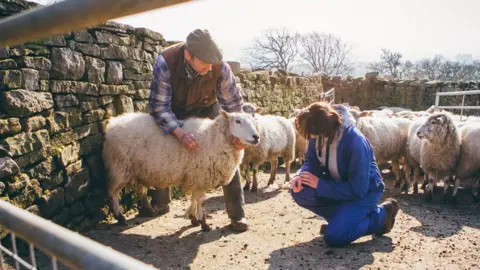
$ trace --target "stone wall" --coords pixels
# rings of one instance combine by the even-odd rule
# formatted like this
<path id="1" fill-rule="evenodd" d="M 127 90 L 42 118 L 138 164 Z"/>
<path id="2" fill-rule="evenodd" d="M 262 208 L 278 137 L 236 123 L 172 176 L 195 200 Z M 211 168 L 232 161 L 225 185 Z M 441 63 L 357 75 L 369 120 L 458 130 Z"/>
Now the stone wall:
<path id="1" fill-rule="evenodd" d="M 435 96 L 436 92 L 462 91 L 467 89 L 478 88 L 479 84 L 476 82 L 465 82 L 453 83 L 437 81 L 428 81 L 424 80 L 418 81 L 393 81 L 377 77 L 375 73 L 370 73 L 363 77 L 357 78 L 325 77 L 322 78 L 323 87 L 326 91 L 335 87 L 335 103 L 348 103 L 359 106 L 362 109 L 376 109 L 382 106 L 393 107 L 400 107 L 409 108 L 415 110 L 424 110 L 435 104 Z M 440 97 L 440 105 L 453 106 L 461 105 L 462 101 L 462 96 L 454 96 L 446 97 Z M 477 106 L 480 105 L 480 95 L 471 95 L 465 97 L 465 105 Z M 472 110 L 464 112 L 472 115 L 480 113 L 477 111 Z"/>
<path id="2" fill-rule="evenodd" d="M 109 118 L 123 113 L 135 111 L 148 111 L 149 86 L 154 62 L 159 52 L 168 44 L 161 34 L 146 29 L 110 22 L 87 29 L 7 48 L 0 49 L 0 198 L 73 230 L 82 231 L 107 218 L 108 206 L 104 185 L 105 174 L 101 158 L 101 152 L 105 126 Z M 266 108 L 266 112 L 287 116 L 294 107 L 302 107 L 315 100 L 322 86 L 319 77 L 308 78 L 269 73 L 265 71 L 249 72 L 231 63 L 246 100 Z M 0 1 L 0 15 L 6 16 L 32 6 L 22 0 Z M 125 211 L 134 208 L 135 196 L 127 190 L 122 195 L 121 203 Z"/>
<path id="3" fill-rule="evenodd" d="M 294 108 L 300 108 L 318 100 L 319 94 L 323 92 L 323 88 L 320 76 L 304 77 L 293 76 L 277 72 L 259 71 L 251 72 L 248 70 L 242 70 L 236 74 L 237 80 L 241 85 L 243 93 L 244 99 L 264 108 L 264 113 L 280 115 L 287 117 L 292 112 Z"/>

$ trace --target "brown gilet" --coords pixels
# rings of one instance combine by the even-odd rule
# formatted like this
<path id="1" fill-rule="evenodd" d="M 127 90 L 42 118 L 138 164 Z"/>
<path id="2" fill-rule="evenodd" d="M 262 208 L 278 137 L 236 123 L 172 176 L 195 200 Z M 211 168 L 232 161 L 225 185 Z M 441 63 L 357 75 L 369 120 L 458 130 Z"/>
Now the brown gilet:
<path id="1" fill-rule="evenodd" d="M 212 65 L 212 69 L 206 74 L 202 76 L 198 76 L 194 79 L 189 78 L 186 71 L 184 55 L 185 43 L 181 42 L 164 49 L 161 54 L 164 58 L 168 66 L 171 75 L 172 91 L 171 109 L 178 119 L 183 119 L 194 116 L 199 117 L 207 117 L 213 105 L 217 102 L 216 95 L 217 82 L 221 74 L 221 64 L 216 64 Z"/>

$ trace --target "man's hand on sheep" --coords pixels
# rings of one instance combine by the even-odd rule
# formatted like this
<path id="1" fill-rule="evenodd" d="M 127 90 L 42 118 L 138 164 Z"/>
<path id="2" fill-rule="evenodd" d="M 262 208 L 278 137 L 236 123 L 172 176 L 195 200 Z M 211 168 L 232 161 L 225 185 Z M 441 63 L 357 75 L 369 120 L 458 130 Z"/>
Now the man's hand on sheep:
<path id="1" fill-rule="evenodd" d="M 173 133 L 177 138 L 180 142 L 181 142 L 190 150 L 196 150 L 200 149 L 200 147 L 196 141 L 193 135 L 193 134 L 186 133 L 182 128 L 178 127 L 173 132 Z"/>
<path id="2" fill-rule="evenodd" d="M 241 143 L 240 139 L 236 138 L 238 137 L 232 136 L 231 135 L 232 141 L 232 142 L 235 148 L 239 151 L 244 149 L 249 145 Z"/>

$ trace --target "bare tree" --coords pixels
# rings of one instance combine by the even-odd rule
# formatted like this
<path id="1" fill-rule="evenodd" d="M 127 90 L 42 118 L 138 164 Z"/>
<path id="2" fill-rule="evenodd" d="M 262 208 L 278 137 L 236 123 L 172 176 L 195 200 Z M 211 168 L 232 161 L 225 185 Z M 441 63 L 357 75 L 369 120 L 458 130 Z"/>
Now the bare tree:
<path id="1" fill-rule="evenodd" d="M 422 78 L 423 78 L 431 80 L 436 80 L 441 78 L 442 71 L 442 66 L 444 62 L 445 61 L 443 57 L 439 55 L 437 55 L 431 59 L 425 59 L 421 60 L 416 63 L 416 75 Z"/>
<path id="2" fill-rule="evenodd" d="M 403 57 L 401 53 L 396 52 L 392 52 L 386 49 L 382 49 L 381 59 L 380 62 L 372 63 L 367 66 L 369 70 L 378 72 L 381 74 L 385 74 L 390 76 L 393 78 L 401 78 L 403 69 L 402 64 L 401 58 Z"/>
<path id="3" fill-rule="evenodd" d="M 284 70 L 289 72 L 293 67 L 294 60 L 298 54 L 297 45 L 297 36 L 293 32 L 286 28 L 279 28 L 275 29 L 267 29 L 262 36 L 255 39 L 252 46 L 246 49 L 244 56 L 244 61 L 250 64 L 252 68 L 258 68 L 271 69 L 275 68 Z"/>
<path id="4" fill-rule="evenodd" d="M 338 37 L 331 34 L 313 32 L 302 35 L 298 35 L 298 39 L 302 50 L 300 54 L 301 58 L 307 62 L 313 73 L 323 73 L 327 75 L 344 75 L 354 71 L 353 63 L 350 62 L 350 56 L 351 48 Z"/>

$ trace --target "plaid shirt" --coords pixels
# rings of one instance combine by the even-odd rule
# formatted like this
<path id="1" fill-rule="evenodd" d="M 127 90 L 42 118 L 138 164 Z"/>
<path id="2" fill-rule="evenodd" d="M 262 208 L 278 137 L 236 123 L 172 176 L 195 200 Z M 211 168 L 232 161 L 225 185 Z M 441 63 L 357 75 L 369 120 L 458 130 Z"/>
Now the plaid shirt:
<path id="1" fill-rule="evenodd" d="M 159 125 L 162 130 L 165 134 L 170 133 L 178 127 L 182 127 L 183 123 L 177 120 L 171 109 L 172 90 L 171 79 L 171 74 L 165 61 L 162 55 L 159 55 L 156 60 L 153 70 L 153 77 L 150 85 L 149 106 L 150 113 Z M 228 64 L 224 61 L 222 61 L 221 74 L 217 84 L 217 93 L 216 91 L 217 100 L 221 105 L 222 109 L 228 112 L 237 112 L 242 111 L 242 107 L 244 103 L 240 90 L 236 83 L 235 78 Z M 190 76 L 194 75 L 187 71 Z"/>

